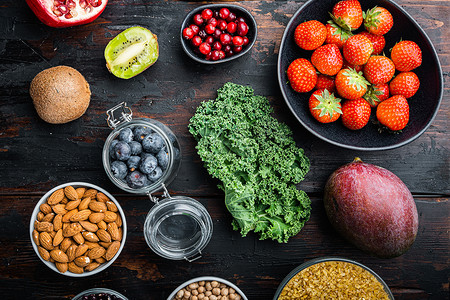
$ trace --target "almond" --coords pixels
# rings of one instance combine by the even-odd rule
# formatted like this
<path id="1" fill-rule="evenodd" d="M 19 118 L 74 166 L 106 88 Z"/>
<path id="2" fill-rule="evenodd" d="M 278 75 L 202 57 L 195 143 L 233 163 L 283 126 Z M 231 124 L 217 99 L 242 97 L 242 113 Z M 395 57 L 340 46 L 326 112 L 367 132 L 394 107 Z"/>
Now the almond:
<path id="1" fill-rule="evenodd" d="M 68 270 L 73 273 L 80 274 L 82 274 L 84 271 L 82 267 L 77 266 L 74 262 L 70 262 L 68 265 Z"/>
<path id="2" fill-rule="evenodd" d="M 78 208 L 77 210 L 76 208 L 72 210 L 67 212 L 68 213 L 64 214 L 62 218 L 62 222 L 66 223 L 70 222 L 70 218 L 77 213 L 78 213 Z"/>
<path id="3" fill-rule="evenodd" d="M 83 196 L 83 198 L 91 197 L 89 198 L 93 199 L 96 198 L 97 192 L 95 189 L 90 189 L 86 190 Z"/>
<path id="4" fill-rule="evenodd" d="M 106 211 L 105 214 L 105 216 L 103 220 L 104 221 L 108 223 L 113 222 L 117 219 L 117 214 L 113 212 L 109 211 Z"/>
<path id="5" fill-rule="evenodd" d="M 71 186 L 68 186 L 64 188 L 64 193 L 66 197 L 70 200 L 76 200 L 78 199 L 78 195 L 75 189 Z"/>
<path id="6" fill-rule="evenodd" d="M 48 205 L 53 205 L 57 204 L 62 201 L 64 197 L 64 193 L 63 189 L 59 189 L 57 190 L 51 194 L 51 195 L 47 200 Z"/>
<path id="7" fill-rule="evenodd" d="M 76 189 L 75 189 L 77 193 L 78 197 L 76 198 L 81 199 L 82 199 L 84 194 L 86 190 L 86 188 L 81 187 Z"/>
<path id="8" fill-rule="evenodd" d="M 44 248 L 40 246 L 38 246 L 38 251 L 41 257 L 46 261 L 48 261 L 50 259 L 50 255 L 48 251 Z"/>
<path id="9" fill-rule="evenodd" d="M 66 222 L 63 222 L 62 227 L 63 230 L 70 226 L 70 223 Z"/>
<path id="10" fill-rule="evenodd" d="M 59 249 L 55 249 L 50 252 L 51 259 L 52 257 L 56 262 L 67 263 L 69 261 L 68 257 L 64 252 Z"/>
<path id="11" fill-rule="evenodd" d="M 87 256 L 79 256 L 81 257 L 77 257 L 74 261 L 76 265 L 80 267 L 84 267 L 88 265 L 90 262 L 91 264 L 91 259 Z"/>
<path id="12" fill-rule="evenodd" d="M 121 241 L 123 237 L 123 232 L 122 228 L 118 228 L 119 234 L 119 239 L 117 240 Z"/>
<path id="13" fill-rule="evenodd" d="M 112 243 L 113 242 L 101 242 L 103 241 L 99 242 L 99 243 L 103 248 L 107 249 Z"/>
<path id="14" fill-rule="evenodd" d="M 82 200 L 73 200 L 75 201 L 70 201 L 66 204 L 65 209 L 69 211 L 74 209 L 78 207 L 81 201 Z"/>
<path id="15" fill-rule="evenodd" d="M 106 204 L 109 211 L 116 212 L 118 211 L 118 209 L 114 202 L 110 201 L 107 201 Z"/>
<path id="16" fill-rule="evenodd" d="M 88 208 L 89 206 L 89 202 L 90 204 L 91 198 L 89 197 L 82 199 L 78 207 L 80 209 L 78 210 L 83 210 Z"/>
<path id="17" fill-rule="evenodd" d="M 32 236 L 34 243 L 38 246 L 40 245 L 39 238 L 39 232 L 37 230 L 33 230 L 32 235 Z"/>
<path id="18" fill-rule="evenodd" d="M 93 223 L 98 223 L 103 220 L 104 216 L 104 213 L 92 213 L 89 217 L 89 221 Z"/>
<path id="19" fill-rule="evenodd" d="M 75 235 L 80 232 L 81 232 L 82 228 L 80 224 L 76 223 L 72 223 L 67 228 L 63 229 L 63 236 L 66 237 L 71 237 Z"/>
<path id="20" fill-rule="evenodd" d="M 120 240 L 120 234 L 116 223 L 108 223 L 107 228 L 108 233 L 111 235 L 112 240 L 116 241 Z"/>
<path id="21" fill-rule="evenodd" d="M 114 241 L 108 248 L 105 254 L 105 257 L 107 261 L 111 260 L 116 254 L 118 251 L 120 247 L 120 242 L 118 241 Z"/>
<path id="22" fill-rule="evenodd" d="M 62 229 L 62 217 L 64 216 L 60 215 L 56 215 L 54 219 L 53 220 L 53 229 L 57 231 L 60 229 Z"/>
<path id="23" fill-rule="evenodd" d="M 95 224 L 88 221 L 81 221 L 79 222 L 82 227 L 86 230 L 92 232 L 96 232 L 98 230 L 98 226 Z"/>
<path id="24" fill-rule="evenodd" d="M 40 206 L 40 211 L 45 215 L 52 212 L 52 209 L 50 205 L 46 203 L 42 203 Z"/>
<path id="25" fill-rule="evenodd" d="M 103 257 L 101 257 L 94 260 L 100 264 L 102 264 L 106 262 L 106 259 Z"/>
<path id="26" fill-rule="evenodd" d="M 38 212 L 36 219 L 40 222 L 43 220 L 45 215 L 41 212 L 42 211 Z"/>
<path id="27" fill-rule="evenodd" d="M 88 249 L 92 249 L 96 247 L 100 247 L 101 246 L 97 243 L 88 241 L 85 241 L 85 244 L 90 248 Z"/>
<path id="28" fill-rule="evenodd" d="M 106 222 L 104 222 L 103 220 L 101 221 L 97 224 L 100 229 L 107 230 L 107 226 Z"/>
<path id="29" fill-rule="evenodd" d="M 68 198 L 64 196 L 64 197 L 59 204 L 64 204 L 64 205 L 68 203 L 70 201 L 67 199 Z"/>
<path id="30" fill-rule="evenodd" d="M 108 201 L 109 201 L 109 199 L 104 193 L 98 192 L 96 198 L 97 196 L 97 201 L 99 201 L 105 203 Z"/>
<path id="31" fill-rule="evenodd" d="M 121 217 L 118 213 L 117 218 L 115 222 L 119 228 L 120 227 L 121 227 L 123 223 L 122 220 L 122 218 Z"/>
<path id="32" fill-rule="evenodd" d="M 72 245 L 72 242 L 70 238 L 66 237 L 67 238 L 64 238 L 60 245 L 60 249 L 65 252 L 66 252 L 68 248 Z"/>
<path id="33" fill-rule="evenodd" d="M 61 214 L 63 215 L 68 212 L 67 211 L 65 208 L 65 204 L 57 204 L 53 206 L 52 207 L 53 211 L 57 214 Z"/>
<path id="34" fill-rule="evenodd" d="M 53 231 L 53 224 L 48 222 L 35 222 L 35 229 L 40 232 L 49 232 Z"/>
<path id="35" fill-rule="evenodd" d="M 87 241 L 95 243 L 99 241 L 99 239 L 96 234 L 95 234 L 91 232 L 86 231 L 82 232 L 83 237 L 87 240 Z"/>
<path id="36" fill-rule="evenodd" d="M 63 234 L 63 230 L 61 229 L 59 229 L 56 233 L 55 237 L 53 239 L 53 246 L 55 246 L 55 247 L 59 245 L 64 239 Z"/>
<path id="37" fill-rule="evenodd" d="M 88 251 L 87 257 L 88 255 L 91 259 L 92 260 L 102 257 L 106 252 L 105 248 L 101 247 L 97 247 L 92 249 Z"/>
<path id="38" fill-rule="evenodd" d="M 65 273 L 68 269 L 68 263 L 55 262 L 55 265 L 58 270 L 62 273 Z"/>
<path id="39" fill-rule="evenodd" d="M 55 231 L 51 231 L 50 233 L 49 231 L 49 234 L 53 240 L 54 236 L 55 238 L 56 232 Z"/>
<path id="40" fill-rule="evenodd" d="M 42 218 L 41 222 L 50 222 L 50 223 L 52 222 L 54 217 L 55 217 L 55 214 L 54 213 L 50 213 L 46 215 Z"/>
<path id="41" fill-rule="evenodd" d="M 86 210 L 82 210 L 73 215 L 70 219 L 70 221 L 75 222 L 87 220 L 92 212 L 88 209 L 84 209 Z"/>
<path id="42" fill-rule="evenodd" d="M 76 234 L 72 237 L 75 242 L 79 244 L 83 244 L 85 241 L 85 240 L 82 234 L 80 232 Z"/>
<path id="43" fill-rule="evenodd" d="M 85 271 L 89 271 L 89 272 L 94 270 L 95 269 L 100 266 L 100 263 L 96 262 L 91 262 L 90 264 L 85 267 Z"/>
<path id="44" fill-rule="evenodd" d="M 100 229 L 95 233 L 102 242 L 106 242 L 108 243 L 112 241 L 111 235 L 105 230 L 104 229 Z"/>
<path id="45" fill-rule="evenodd" d="M 107 211 L 107 207 L 105 203 L 97 201 L 92 201 L 89 203 L 89 207 L 92 211 L 99 212 L 105 212 Z"/>
<path id="46" fill-rule="evenodd" d="M 75 257 L 78 257 L 83 255 L 89 250 L 89 246 L 85 244 L 80 244 L 77 248 L 75 253 Z"/>
<path id="47" fill-rule="evenodd" d="M 66 253 L 68 257 L 68 261 L 71 262 L 76 258 L 76 253 L 78 246 L 77 246 L 73 244 L 67 249 Z"/>

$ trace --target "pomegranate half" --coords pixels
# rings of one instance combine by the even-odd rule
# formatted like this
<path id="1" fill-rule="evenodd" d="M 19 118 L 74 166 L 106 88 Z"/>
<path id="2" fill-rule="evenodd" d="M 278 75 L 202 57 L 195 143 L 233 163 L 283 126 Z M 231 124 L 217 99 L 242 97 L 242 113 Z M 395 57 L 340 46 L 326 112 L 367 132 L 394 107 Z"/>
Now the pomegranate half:
<path id="1" fill-rule="evenodd" d="M 26 0 L 27 3 L 38 18 L 45 24 L 52 27 L 67 27 L 89 23 L 96 19 L 104 10 L 107 4 L 108 0 Z"/>

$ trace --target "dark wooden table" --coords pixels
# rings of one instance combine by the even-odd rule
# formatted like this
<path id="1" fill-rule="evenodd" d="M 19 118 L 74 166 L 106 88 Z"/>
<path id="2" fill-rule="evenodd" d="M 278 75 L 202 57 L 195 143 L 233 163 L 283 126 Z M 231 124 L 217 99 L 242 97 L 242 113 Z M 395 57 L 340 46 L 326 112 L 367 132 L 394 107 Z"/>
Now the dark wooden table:
<path id="1" fill-rule="evenodd" d="M 105 287 L 114 289 L 133 299 L 165 299 L 176 286 L 191 278 L 204 275 L 219 276 L 238 284 L 250 299 L 271 299 L 283 278 L 296 266 L 313 258 L 333 255 L 353 259 L 370 267 L 386 281 L 397 299 L 449 299 L 449 255 L 450 135 L 448 129 L 450 90 L 446 84 L 442 105 L 434 122 L 422 136 L 410 144 L 394 150 L 373 152 L 350 151 L 333 146 L 316 138 L 296 122 L 282 98 L 276 77 L 277 55 L 283 31 L 290 18 L 304 1 L 249 1 L 239 3 L 254 13 L 259 25 L 258 39 L 251 53 L 233 62 L 214 66 L 200 65 L 188 58 L 181 49 L 178 36 L 182 19 L 187 12 L 202 3 L 173 1 L 111 0 L 104 12 L 94 23 L 60 30 L 41 24 L 23 1 L 3 0 L 0 4 L 0 285 L 1 299 L 67 299 L 88 288 Z M 243 238 L 230 227 L 231 218 L 224 205 L 224 196 L 202 166 L 194 148 L 195 142 L 187 129 L 188 121 L 201 101 L 215 97 L 216 90 L 228 81 L 252 85 L 257 94 L 268 96 L 276 111 L 276 117 L 285 122 L 294 130 L 296 140 L 311 160 L 311 170 L 300 186 L 312 199 L 312 216 L 300 233 L 286 244 L 260 240 L 253 234 Z M 152 117 L 168 125 L 179 138 L 183 152 L 182 165 L 178 176 L 168 189 L 173 195 L 186 195 L 197 199 L 206 206 L 214 221 L 214 233 L 202 259 L 192 263 L 162 259 L 147 247 L 142 233 L 145 217 L 152 205 L 148 198 L 124 193 L 112 184 L 104 172 L 101 160 L 102 147 L 110 131 L 105 121 L 105 110 L 122 101 L 127 101 L 137 117 Z M 29 239 L 28 228 L 32 210 L 41 196 L 54 186 L 71 181 L 85 181 L 101 186 L 115 195 L 125 211 L 128 224 L 128 237 L 124 250 L 112 266 L 97 275 L 78 279 L 59 275 L 43 265 L 34 252 Z M 419 232 L 413 247 L 405 255 L 392 259 L 378 259 L 359 251 L 340 237 L 331 227 L 323 210 L 322 195 L 324 183 L 333 170 L 356 157 L 389 169 L 401 178 L 413 193 L 419 212 Z M 35 112 L 28 90 L 30 81 L 41 70 L 56 65 L 69 65 L 79 70 L 90 84 L 93 95 L 89 109 L 82 118 L 64 125 L 51 125 L 42 121 Z M 121 80 L 108 73 L 103 56 L 104 48 L 109 40 L 123 29 L 136 24 L 146 26 L 158 35 L 160 46 L 160 57 L 157 63 L 142 74 L 130 80 Z M 448 83 L 450 70 L 449 29 L 450 1 L 416 1 L 398 0 L 399 4 L 413 16 L 429 35 L 439 55 L 445 79 Z"/>

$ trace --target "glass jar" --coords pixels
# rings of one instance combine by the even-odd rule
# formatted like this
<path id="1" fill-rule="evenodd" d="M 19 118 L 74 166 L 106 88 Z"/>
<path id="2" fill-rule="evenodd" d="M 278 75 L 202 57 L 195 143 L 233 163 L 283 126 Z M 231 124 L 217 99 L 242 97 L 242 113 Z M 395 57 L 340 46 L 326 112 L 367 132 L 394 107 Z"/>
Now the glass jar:
<path id="1" fill-rule="evenodd" d="M 188 197 L 180 196 L 171 197 L 166 187 L 175 178 L 181 163 L 181 153 L 177 138 L 169 128 L 160 122 L 152 119 L 143 118 L 133 119 L 131 110 L 124 102 L 108 110 L 108 124 L 113 130 L 105 141 L 102 155 L 103 165 L 109 179 L 118 187 L 127 192 L 148 196 L 155 204 L 150 210 L 145 220 L 144 231 L 145 240 L 150 248 L 157 254 L 167 259 L 192 261 L 201 257 L 201 252 L 206 246 L 210 240 L 213 229 L 211 217 L 204 206 L 198 201 Z M 161 176 L 155 181 L 149 181 L 147 185 L 140 187 L 133 187 L 129 181 L 115 177 L 111 168 L 112 161 L 110 151 L 111 144 L 117 139 L 123 129 L 129 128 L 133 131 L 138 126 L 149 128 L 151 133 L 156 133 L 161 137 L 164 144 L 163 148 L 167 155 L 167 163 Z M 163 195 L 161 199 L 156 198 L 153 193 L 163 190 Z M 127 176 L 131 173 L 127 168 Z"/>

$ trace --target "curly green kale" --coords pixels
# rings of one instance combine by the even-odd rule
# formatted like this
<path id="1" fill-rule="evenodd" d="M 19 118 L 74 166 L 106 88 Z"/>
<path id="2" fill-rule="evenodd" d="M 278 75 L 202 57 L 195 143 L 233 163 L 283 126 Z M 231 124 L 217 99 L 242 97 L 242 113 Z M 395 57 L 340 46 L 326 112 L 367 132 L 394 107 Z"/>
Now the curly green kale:
<path id="1" fill-rule="evenodd" d="M 189 125 L 189 130 L 198 143 L 196 148 L 209 173 L 223 183 L 220 187 L 224 190 L 226 207 L 233 216 L 233 227 L 244 236 L 252 230 L 260 234 L 260 239 L 271 239 L 286 243 L 290 237 L 298 233 L 310 216 L 310 200 L 305 192 L 297 189 L 295 185 L 301 181 L 309 170 L 310 164 L 302 149 L 296 147 L 291 131 L 287 125 L 279 122 L 270 115 L 273 110 L 266 98 L 261 96 L 255 96 L 252 88 L 227 82 L 218 92 L 217 99 L 204 102 L 199 106 Z"/>

